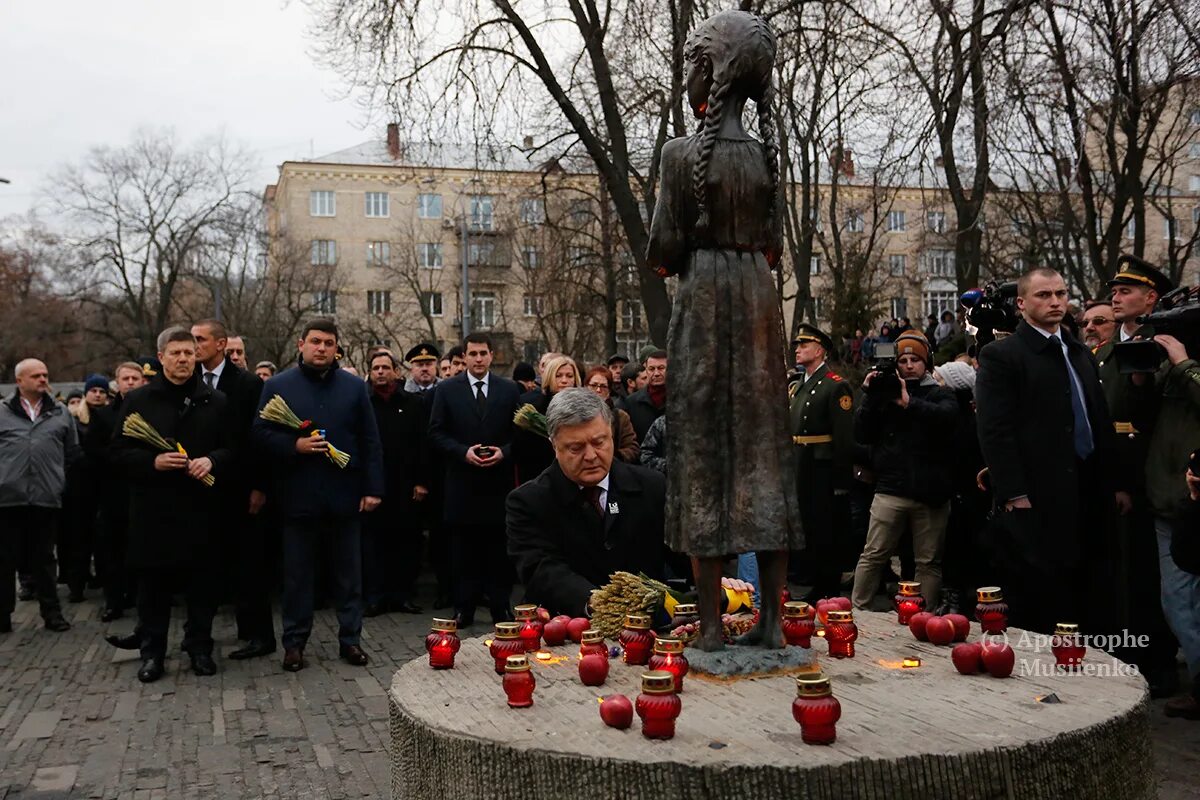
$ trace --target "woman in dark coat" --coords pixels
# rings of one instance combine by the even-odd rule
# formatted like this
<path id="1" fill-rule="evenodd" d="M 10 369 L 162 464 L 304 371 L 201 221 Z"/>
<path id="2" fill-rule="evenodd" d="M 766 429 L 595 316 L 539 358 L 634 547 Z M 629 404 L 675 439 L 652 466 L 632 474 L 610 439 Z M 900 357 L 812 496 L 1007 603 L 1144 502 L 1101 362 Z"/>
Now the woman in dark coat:
<path id="1" fill-rule="evenodd" d="M 548 440 L 544 436 L 516 427 L 513 440 L 513 455 L 516 468 L 518 485 L 537 477 L 554 461 L 554 451 Z M 561 389 L 581 386 L 580 372 L 573 359 L 563 356 L 549 360 L 542 376 L 542 391 L 531 404 L 540 414 L 545 415 L 550 401 L 554 394 Z"/>
<path id="2" fill-rule="evenodd" d="M 781 253 L 778 156 L 775 140 L 773 70 L 776 36 L 763 18 L 741 11 L 725 11 L 698 24 L 686 46 L 688 103 L 696 117 L 704 121 L 698 134 L 669 141 L 662 150 L 662 184 L 651 227 L 647 262 L 662 275 L 680 275 L 668 336 L 667 414 L 672 432 L 667 442 L 668 484 L 665 537 L 671 549 L 697 557 L 701 623 L 699 646 L 707 651 L 722 647 L 717 605 L 722 561 L 728 554 L 756 551 L 762 564 L 763 598 L 779 598 L 785 580 L 787 551 L 803 547 L 793 481 L 783 329 L 773 268 Z M 777 602 L 767 601 L 755 630 L 743 642 L 782 647 Z M 740 123 L 746 101 L 755 100 L 762 142 L 751 137 Z"/>

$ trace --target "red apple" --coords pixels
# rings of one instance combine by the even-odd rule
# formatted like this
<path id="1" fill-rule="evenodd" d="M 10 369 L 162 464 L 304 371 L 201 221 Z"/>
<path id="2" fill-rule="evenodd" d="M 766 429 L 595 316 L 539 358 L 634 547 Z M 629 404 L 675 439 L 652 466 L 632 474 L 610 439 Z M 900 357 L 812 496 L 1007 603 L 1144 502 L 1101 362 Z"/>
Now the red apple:
<path id="1" fill-rule="evenodd" d="M 944 617 L 951 621 L 955 630 L 954 642 L 965 642 L 970 632 L 970 623 L 967 617 L 961 614 L 949 614 Z"/>
<path id="2" fill-rule="evenodd" d="M 939 645 L 947 645 L 954 641 L 955 633 L 955 629 L 953 623 L 945 617 L 939 616 L 933 616 L 926 621 L 925 631 L 929 642 Z"/>
<path id="3" fill-rule="evenodd" d="M 830 599 L 830 609 L 848 611 L 852 610 L 852 602 L 850 598 L 842 596 L 838 596 Z"/>
<path id="4" fill-rule="evenodd" d="M 934 616 L 932 613 L 922 611 L 912 615 L 909 620 L 909 629 L 917 640 L 922 641 L 928 641 L 926 630 L 927 621 Z"/>
<path id="5" fill-rule="evenodd" d="M 589 686 L 601 686 L 605 681 L 609 671 L 609 662 L 608 658 L 595 653 L 591 653 L 581 658 L 578 668 L 580 678 L 583 684 Z"/>
<path id="6" fill-rule="evenodd" d="M 978 674 L 984 670 L 981 658 L 982 649 L 981 644 L 977 643 L 963 643 L 955 645 L 951 652 L 951 658 L 955 667 L 961 674 L 968 675 Z"/>
<path id="7" fill-rule="evenodd" d="M 573 642 L 580 643 L 583 632 L 591 628 L 591 623 L 589 619 L 585 618 L 573 618 L 566 624 L 567 633 Z"/>
<path id="8" fill-rule="evenodd" d="M 551 621 L 556 621 L 561 622 L 565 626 L 569 623 L 572 618 L 568 615 L 563 615 L 559 614 L 561 615 L 554 616 Z"/>
<path id="9" fill-rule="evenodd" d="M 546 645 L 551 646 L 555 646 L 563 644 L 567 637 L 567 624 L 556 618 L 544 624 L 542 631 L 542 636 Z"/>
<path id="10" fill-rule="evenodd" d="M 539 606 L 536 610 L 536 619 L 544 624 L 551 619 L 551 615 L 547 609 Z"/>
<path id="11" fill-rule="evenodd" d="M 620 729 L 628 729 L 632 723 L 634 710 L 631 701 L 624 694 L 615 694 L 604 697 L 600 703 L 600 714 L 602 719 L 608 726 Z"/>
<path id="12" fill-rule="evenodd" d="M 1008 644 L 1001 642 L 989 642 L 985 641 L 982 645 L 982 664 L 992 677 L 1005 678 L 1011 675 L 1015 664 L 1015 653 Z"/>

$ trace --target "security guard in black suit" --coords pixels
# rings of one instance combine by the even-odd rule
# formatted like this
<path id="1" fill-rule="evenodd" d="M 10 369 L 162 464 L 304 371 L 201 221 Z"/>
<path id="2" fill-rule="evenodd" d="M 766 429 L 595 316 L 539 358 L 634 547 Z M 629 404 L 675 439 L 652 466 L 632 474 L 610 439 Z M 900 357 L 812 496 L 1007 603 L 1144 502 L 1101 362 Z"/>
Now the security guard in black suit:
<path id="1" fill-rule="evenodd" d="M 802 523 L 807 543 L 807 558 L 814 585 L 811 594 L 813 599 L 838 595 L 840 588 L 841 565 L 833 533 L 836 508 L 847 503 L 852 479 L 853 435 L 854 419 L 852 390 L 842 377 L 827 367 L 826 358 L 833 348 L 832 338 L 813 326 L 802 325 L 798 336 L 792 343 L 799 368 L 789 386 L 791 429 L 797 464 L 797 489 Z"/>
<path id="2" fill-rule="evenodd" d="M 1151 325 L 1139 325 L 1136 317 L 1152 312 L 1157 300 L 1174 288 L 1172 282 L 1159 270 L 1136 256 L 1124 255 L 1119 259 L 1120 271 L 1108 284 L 1113 293 L 1112 307 L 1118 327 L 1112 338 L 1095 350 L 1103 390 L 1117 436 L 1117 461 L 1134 505 L 1120 520 L 1117 563 L 1124 568 L 1117 574 L 1116 588 L 1121 601 L 1120 627 L 1128 628 L 1132 635 L 1148 635 L 1150 644 L 1116 654 L 1124 660 L 1134 663 L 1147 678 L 1153 697 L 1171 696 L 1179 684 L 1174 658 L 1178 645 L 1165 620 L 1159 596 L 1160 579 L 1154 517 L 1147 498 L 1145 472 L 1154 420 L 1154 380 L 1144 379 L 1138 384 L 1129 368 L 1145 368 L 1151 376 L 1162 361 L 1161 353 L 1153 364 L 1138 365 L 1120 356 L 1119 343 L 1152 339 L 1155 333 Z"/>

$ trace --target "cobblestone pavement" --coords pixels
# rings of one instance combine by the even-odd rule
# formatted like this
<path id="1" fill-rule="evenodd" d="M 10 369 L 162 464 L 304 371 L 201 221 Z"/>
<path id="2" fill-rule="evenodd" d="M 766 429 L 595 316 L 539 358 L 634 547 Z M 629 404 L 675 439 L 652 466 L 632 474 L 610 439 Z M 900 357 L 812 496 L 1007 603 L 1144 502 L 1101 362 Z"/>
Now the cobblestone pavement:
<path id="1" fill-rule="evenodd" d="M 293 674 L 280 671 L 281 654 L 240 662 L 218 659 L 218 675 L 201 679 L 190 673 L 186 656 L 174 649 L 163 680 L 144 686 L 136 680 L 137 653 L 115 651 L 100 638 L 105 631 L 127 633 L 134 623 L 128 618 L 108 626 L 100 622 L 98 593 L 88 592 L 88 602 L 63 607 L 74 628 L 61 635 L 42 630 L 35 603 L 18 603 L 12 634 L 0 635 L 0 798 L 133 798 L 137 800 L 179 800 L 183 798 L 387 798 L 389 789 L 386 687 L 397 667 L 421 653 L 429 616 L 389 615 L 365 620 L 363 645 L 373 660 L 367 668 L 350 667 L 337 659 L 336 622 L 331 611 L 318 612 L 303 671 Z M 1161 799 L 1200 797 L 1200 723 L 1164 719 L 1159 701 L 1154 707 L 1154 730 Z M 213 629 L 222 656 L 236 647 L 231 609 L 225 608 Z M 176 608 L 171 643 L 175 649 L 182 635 L 181 608 Z"/>

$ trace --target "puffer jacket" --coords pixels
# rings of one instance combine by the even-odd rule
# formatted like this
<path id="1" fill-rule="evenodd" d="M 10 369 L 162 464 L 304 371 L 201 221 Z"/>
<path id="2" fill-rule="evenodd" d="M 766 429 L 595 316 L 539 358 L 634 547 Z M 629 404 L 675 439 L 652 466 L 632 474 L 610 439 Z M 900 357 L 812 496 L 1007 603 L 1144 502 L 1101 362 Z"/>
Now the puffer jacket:
<path id="1" fill-rule="evenodd" d="M 18 392 L 0 405 L 0 507 L 31 506 L 61 509 L 67 465 L 79 457 L 80 453 L 76 428 L 66 407 L 48 395 L 43 395 L 41 412 L 36 420 L 30 420 L 21 405 Z"/>

